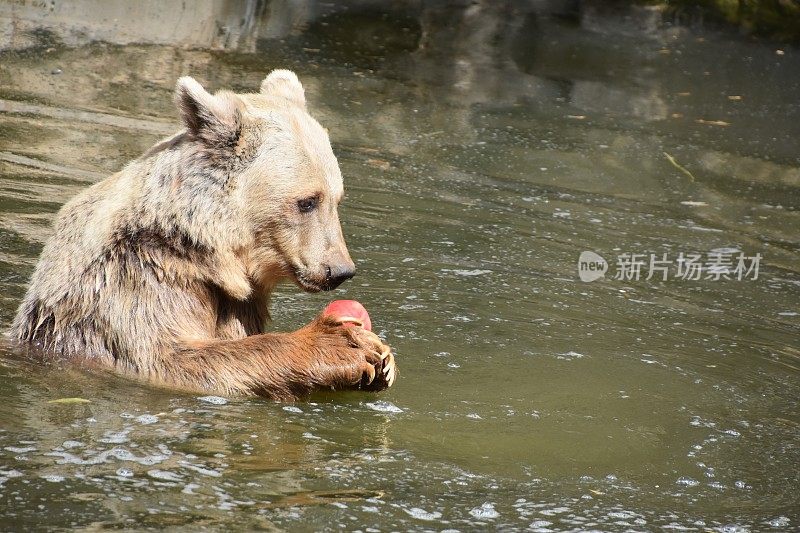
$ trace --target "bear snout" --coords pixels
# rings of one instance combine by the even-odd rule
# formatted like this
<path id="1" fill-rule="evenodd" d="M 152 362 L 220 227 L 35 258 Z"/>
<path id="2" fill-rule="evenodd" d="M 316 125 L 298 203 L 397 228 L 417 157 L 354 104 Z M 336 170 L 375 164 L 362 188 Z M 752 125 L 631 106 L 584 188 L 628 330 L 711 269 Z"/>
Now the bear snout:
<path id="1" fill-rule="evenodd" d="M 351 262 L 343 264 L 335 265 L 322 265 L 320 269 L 313 271 L 303 268 L 294 268 L 295 279 L 300 287 L 308 292 L 329 291 L 333 290 L 347 280 L 353 277 L 356 272 L 355 265 Z"/>
<path id="2" fill-rule="evenodd" d="M 335 289 L 344 282 L 352 278 L 356 272 L 355 265 L 352 263 L 333 266 L 326 266 L 325 269 L 326 273 L 325 280 L 321 287 L 323 290 L 328 291 Z"/>

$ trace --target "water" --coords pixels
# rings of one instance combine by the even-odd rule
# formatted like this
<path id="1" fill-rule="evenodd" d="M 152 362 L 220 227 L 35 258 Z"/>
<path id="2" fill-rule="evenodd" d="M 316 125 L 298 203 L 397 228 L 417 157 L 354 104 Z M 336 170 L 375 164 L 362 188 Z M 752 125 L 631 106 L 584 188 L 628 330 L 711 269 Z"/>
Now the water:
<path id="1" fill-rule="evenodd" d="M 303 80 L 312 111 L 330 131 L 348 188 L 341 219 L 360 275 L 334 294 L 308 295 L 286 286 L 274 300 L 275 329 L 292 329 L 307 321 L 331 298 L 359 298 L 371 312 L 376 329 L 395 348 L 401 373 L 395 387 L 379 395 L 322 395 L 294 404 L 178 393 L 125 380 L 108 372 L 36 365 L 0 345 L 0 523 L 5 530 L 68 527 L 350 530 L 651 530 L 665 527 L 698 530 L 794 529 L 800 524 L 800 306 L 800 173 L 797 140 L 800 136 L 800 49 L 712 28 L 665 26 L 656 10 L 634 8 L 607 10 L 594 1 L 562 7 L 547 4 L 345 9 L 312 3 L 228 4 L 160 14 L 155 1 L 123 13 L 86 0 L 78 7 L 3 4 L 0 77 L 0 327 L 7 329 L 58 207 L 76 192 L 118 169 L 177 126 L 171 93 L 176 77 L 190 73 L 211 87 L 252 91 L 271 68 L 293 68 Z M 679 280 L 613 280 L 618 254 L 707 253 L 716 250 L 763 255 L 757 280 Z M 578 280 L 577 257 L 590 249 L 611 263 L 607 278 L 586 284 Z"/>

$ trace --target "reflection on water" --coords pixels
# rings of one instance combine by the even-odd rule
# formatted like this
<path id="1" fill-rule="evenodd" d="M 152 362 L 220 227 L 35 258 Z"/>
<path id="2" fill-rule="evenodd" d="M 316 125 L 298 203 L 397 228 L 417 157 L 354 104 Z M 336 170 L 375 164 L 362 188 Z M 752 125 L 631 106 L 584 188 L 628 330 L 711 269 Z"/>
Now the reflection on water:
<path id="1" fill-rule="evenodd" d="M 403 374 L 394 389 L 378 396 L 324 395 L 297 404 L 187 396 L 126 381 L 105 373 L 30 364 L 0 347 L 0 496 L 3 530 L 35 526 L 136 527 L 363 529 L 695 529 L 790 529 L 800 524 L 798 399 L 800 395 L 798 231 L 800 54 L 796 48 L 717 31 L 669 26 L 658 9 L 591 2 L 330 5 L 313 2 L 119 3 L 84 1 L 70 4 L 0 3 L 3 50 L 0 54 L 0 326 L 7 328 L 58 207 L 78 191 L 121 167 L 177 126 L 171 93 L 177 76 L 192 73 L 212 88 L 253 89 L 272 67 L 294 68 L 303 80 L 314 113 L 331 132 L 349 192 L 341 218 L 361 274 L 335 296 L 362 299 L 402 361 Z M 598 281 L 586 285 L 577 279 L 576 260 L 584 249 L 603 255 L 707 252 L 725 248 L 764 256 L 757 281 Z M 287 286 L 275 299 L 275 328 L 288 330 L 310 319 L 331 295 L 302 295 Z"/>

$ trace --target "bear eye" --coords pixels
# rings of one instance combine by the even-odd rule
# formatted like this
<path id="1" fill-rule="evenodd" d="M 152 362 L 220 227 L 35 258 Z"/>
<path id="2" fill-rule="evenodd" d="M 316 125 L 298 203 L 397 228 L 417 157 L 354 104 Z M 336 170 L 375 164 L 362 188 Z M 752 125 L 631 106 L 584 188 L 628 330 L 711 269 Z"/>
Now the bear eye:
<path id="1" fill-rule="evenodd" d="M 301 213 L 307 213 L 313 210 L 318 206 L 319 202 L 319 196 L 315 196 L 303 199 L 297 201 L 298 208 Z"/>

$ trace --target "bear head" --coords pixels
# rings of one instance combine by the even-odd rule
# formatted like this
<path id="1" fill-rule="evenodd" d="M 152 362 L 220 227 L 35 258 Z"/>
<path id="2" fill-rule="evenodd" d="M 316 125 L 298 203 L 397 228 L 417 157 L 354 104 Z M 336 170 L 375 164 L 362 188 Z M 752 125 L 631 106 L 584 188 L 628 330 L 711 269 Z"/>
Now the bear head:
<path id="1" fill-rule="evenodd" d="M 235 222 L 219 220 L 220 226 L 233 224 L 246 237 L 232 246 L 250 283 L 263 290 L 269 290 L 281 279 L 290 279 L 306 291 L 332 290 L 355 274 L 355 267 L 345 243 L 338 215 L 338 206 L 343 196 L 343 179 L 326 131 L 307 111 L 303 87 L 295 74 L 287 70 L 274 70 L 262 81 L 259 93 L 243 94 L 221 91 L 212 95 L 191 77 L 180 78 L 177 83 L 176 98 L 197 165 L 202 166 L 224 195 L 219 201 L 229 202 Z"/>

